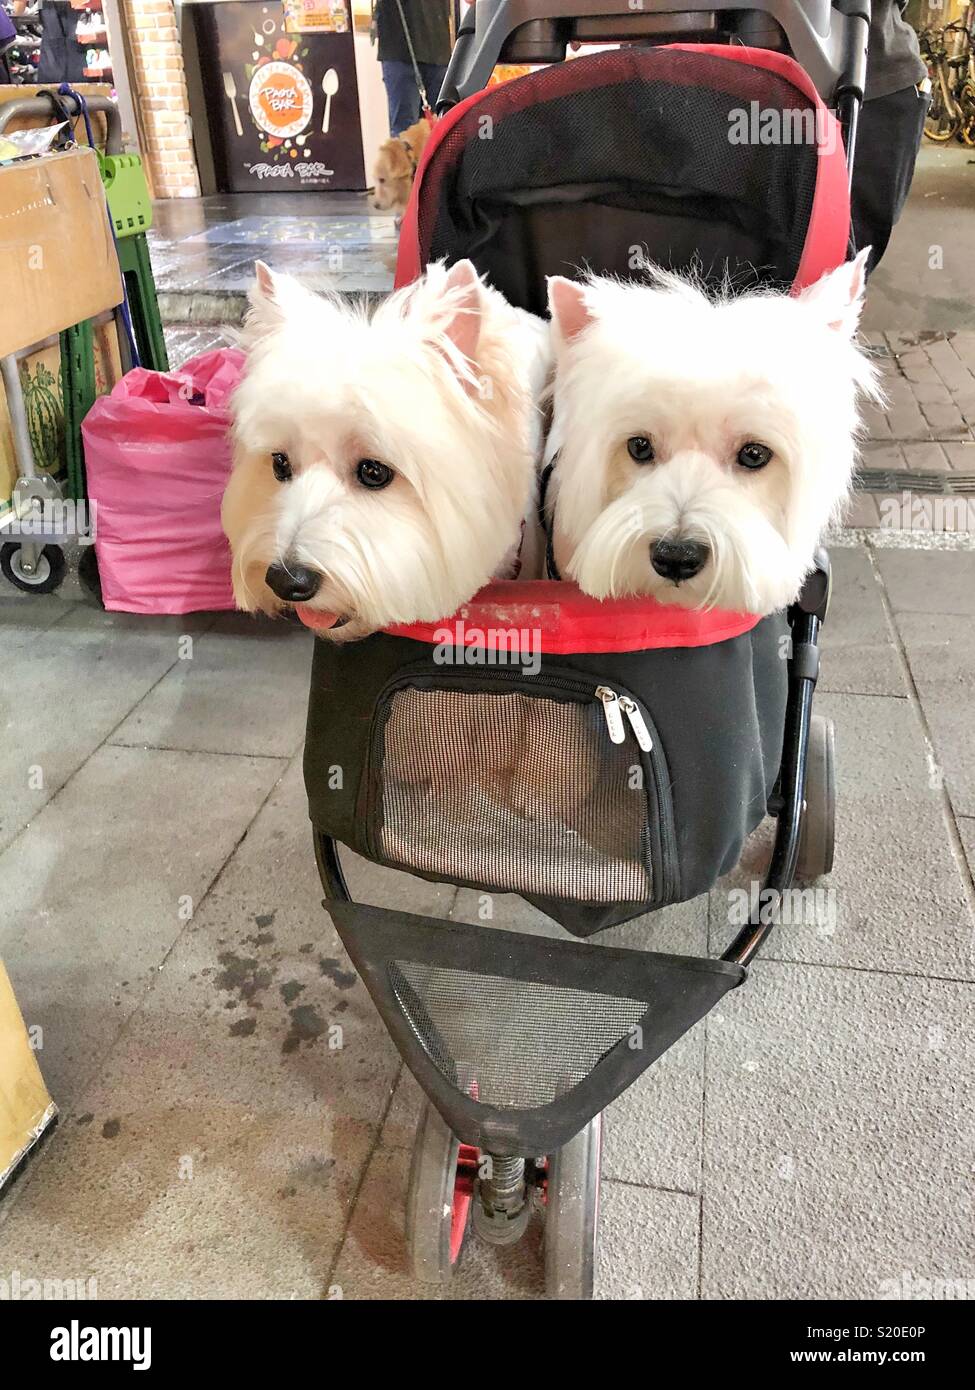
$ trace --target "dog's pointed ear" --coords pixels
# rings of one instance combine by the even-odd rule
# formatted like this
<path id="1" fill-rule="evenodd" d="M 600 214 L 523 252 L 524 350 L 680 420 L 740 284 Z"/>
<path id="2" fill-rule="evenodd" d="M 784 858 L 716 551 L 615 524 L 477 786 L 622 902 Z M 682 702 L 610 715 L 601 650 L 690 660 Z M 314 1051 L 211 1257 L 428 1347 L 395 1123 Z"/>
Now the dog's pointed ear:
<path id="1" fill-rule="evenodd" d="M 450 308 L 443 327 L 445 335 L 469 362 L 475 363 L 481 330 L 483 309 L 480 278 L 471 260 L 461 260 L 450 268 L 443 283 L 443 295 L 450 295 Z"/>
<path id="2" fill-rule="evenodd" d="M 799 299 L 825 317 L 829 327 L 849 337 L 856 332 L 863 306 L 867 275 L 867 267 L 872 247 L 866 247 L 852 260 L 844 263 L 801 292 Z"/>
<path id="3" fill-rule="evenodd" d="M 288 294 L 284 276 L 276 273 L 263 261 L 257 260 L 255 264 L 255 281 L 248 295 L 249 307 L 246 323 L 246 337 L 252 340 L 259 338 L 279 327 L 285 316 L 284 304 Z"/>
<path id="4" fill-rule="evenodd" d="M 291 312 L 310 302 L 317 302 L 323 306 L 328 302 L 289 275 L 274 271 L 263 261 L 255 261 L 255 282 L 248 295 L 250 310 L 247 317 L 245 337 L 253 341 L 278 328 Z"/>
<path id="5" fill-rule="evenodd" d="M 568 344 L 595 321 L 589 302 L 585 285 L 559 276 L 554 276 L 547 279 L 549 312 L 561 344 Z"/>

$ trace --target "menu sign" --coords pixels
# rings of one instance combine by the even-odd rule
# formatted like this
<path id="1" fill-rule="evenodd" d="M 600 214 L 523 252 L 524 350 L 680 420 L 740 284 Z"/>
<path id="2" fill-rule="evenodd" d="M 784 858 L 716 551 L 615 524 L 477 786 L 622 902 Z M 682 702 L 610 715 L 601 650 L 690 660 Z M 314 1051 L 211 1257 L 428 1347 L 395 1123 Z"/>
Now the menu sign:
<path id="1" fill-rule="evenodd" d="M 327 29 L 288 33 L 284 6 L 255 0 L 230 0 L 226 3 L 192 6 L 198 17 L 201 66 L 219 186 L 226 191 L 314 189 L 362 190 L 366 185 L 361 135 L 353 33 Z M 330 0 L 315 0 L 315 4 L 326 10 Z"/>

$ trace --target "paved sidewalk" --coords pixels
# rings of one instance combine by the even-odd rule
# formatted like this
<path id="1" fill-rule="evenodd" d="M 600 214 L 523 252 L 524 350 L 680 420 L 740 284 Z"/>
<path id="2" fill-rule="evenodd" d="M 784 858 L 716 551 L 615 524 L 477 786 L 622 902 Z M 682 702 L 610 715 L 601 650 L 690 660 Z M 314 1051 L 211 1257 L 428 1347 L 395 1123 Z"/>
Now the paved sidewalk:
<path id="1" fill-rule="evenodd" d="M 101 1297 L 424 1297 L 404 1269 L 402 1209 L 417 1093 L 319 904 L 299 761 L 311 639 L 300 630 L 230 615 L 156 620 L 110 615 L 61 598 L 0 597 L 4 802 L 0 810 L 0 948 L 30 1026 L 44 1028 L 40 1062 L 62 1113 L 61 1125 L 0 1208 L 0 1275 L 96 1278 Z M 970 1193 L 975 1060 L 972 1038 L 975 823 L 975 555 L 856 548 L 835 550 L 836 588 L 817 707 L 836 720 L 840 806 L 836 868 L 796 925 L 779 928 L 747 984 L 668 1054 L 607 1113 L 599 1290 L 602 1297 L 883 1297 L 921 1279 L 975 1280 Z M 731 934 L 729 891 L 759 873 L 768 838 L 759 832 L 736 876 L 708 897 L 613 934 L 670 951 L 715 952 Z M 515 1252 L 470 1251 L 450 1297 L 538 1298 L 542 1283 L 537 1228 Z M 355 892 L 385 905 L 461 918 L 472 913 L 473 895 L 356 865 Z M 515 900 L 498 900 L 498 919 L 537 928 L 538 917 Z"/>

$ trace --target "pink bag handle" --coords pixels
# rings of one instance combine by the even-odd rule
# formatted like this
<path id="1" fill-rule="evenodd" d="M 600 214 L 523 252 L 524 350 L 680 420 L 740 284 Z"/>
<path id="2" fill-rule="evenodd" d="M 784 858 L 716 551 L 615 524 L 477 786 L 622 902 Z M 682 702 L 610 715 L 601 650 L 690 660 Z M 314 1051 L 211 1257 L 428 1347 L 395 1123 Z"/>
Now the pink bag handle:
<path id="1" fill-rule="evenodd" d="M 199 406 L 212 411 L 226 410 L 229 397 L 240 378 L 244 355 L 239 349 L 218 349 L 189 360 L 180 371 L 161 373 L 142 368 L 133 369 L 121 379 L 111 393 L 113 398 L 141 399 L 154 404 Z"/>

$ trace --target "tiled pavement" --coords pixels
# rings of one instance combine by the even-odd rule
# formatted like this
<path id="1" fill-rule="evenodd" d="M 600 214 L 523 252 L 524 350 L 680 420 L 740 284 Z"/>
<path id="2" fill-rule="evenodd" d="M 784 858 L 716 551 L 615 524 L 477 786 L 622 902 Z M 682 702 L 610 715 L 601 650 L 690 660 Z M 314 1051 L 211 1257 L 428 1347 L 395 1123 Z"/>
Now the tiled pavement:
<path id="1" fill-rule="evenodd" d="M 42 1069 L 63 1112 L 60 1127 L 0 1208 L 0 1275 L 97 1278 L 100 1296 L 423 1297 L 404 1267 L 402 1209 L 417 1095 L 323 911 L 309 841 L 299 759 L 311 639 L 301 631 L 225 615 L 159 621 L 105 614 L 78 603 L 4 595 L 0 601 L 2 777 L 0 948 L 30 1025 L 43 1027 Z M 860 545 L 834 550 L 836 581 L 818 707 L 837 721 L 839 805 L 837 866 L 799 924 L 778 928 L 747 984 L 657 1063 L 607 1114 L 599 1293 L 628 1298 L 883 1296 L 921 1278 L 975 1279 L 970 1196 L 975 1066 L 972 1037 L 975 822 L 975 554 L 888 551 Z M 614 939 L 692 953 L 718 949 L 729 934 L 729 890 L 759 872 L 767 837 L 759 832 L 734 877 L 706 898 L 615 932 Z M 469 1250 L 450 1297 L 537 1298 L 541 1289 L 538 1228 L 514 1251 Z M 475 908 L 472 895 L 355 865 L 357 894 L 414 911 L 465 917 Z M 507 898 L 495 906 L 499 920 L 537 929 L 537 914 Z M 28 767 L 42 767 L 44 787 L 29 791 Z"/>
<path id="2" fill-rule="evenodd" d="M 398 237 L 393 216 L 372 211 L 364 197 L 355 194 L 291 195 L 286 200 L 287 212 L 279 197 L 271 193 L 161 202 L 154 206 L 154 224 L 147 236 L 164 320 L 169 323 L 239 323 L 245 308 L 245 295 L 253 279 L 254 260 L 262 259 L 278 270 L 296 275 L 315 288 L 356 295 L 386 294 L 391 289 Z"/>

